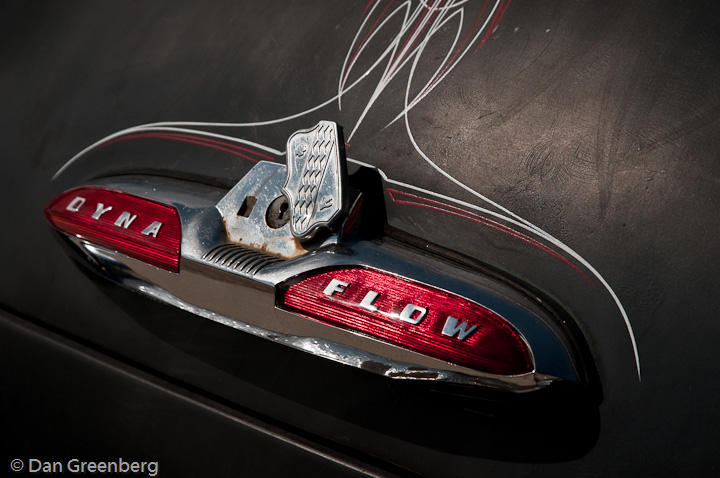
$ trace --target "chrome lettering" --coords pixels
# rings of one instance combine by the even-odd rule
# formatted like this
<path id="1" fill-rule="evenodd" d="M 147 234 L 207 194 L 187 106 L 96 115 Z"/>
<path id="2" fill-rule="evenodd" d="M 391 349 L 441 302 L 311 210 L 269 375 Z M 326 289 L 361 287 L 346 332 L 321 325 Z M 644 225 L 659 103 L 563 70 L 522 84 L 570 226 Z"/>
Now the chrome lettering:
<path id="1" fill-rule="evenodd" d="M 86 199 L 80 196 L 76 196 L 68 205 L 65 209 L 72 212 L 78 212 L 81 207 L 85 203 Z"/>
<path id="2" fill-rule="evenodd" d="M 325 295 L 330 296 L 337 292 L 338 293 L 344 292 L 349 283 L 341 281 L 337 279 L 332 279 L 326 287 L 323 292 Z"/>
<path id="3" fill-rule="evenodd" d="M 135 219 L 138 216 L 134 215 L 131 216 L 129 212 L 123 211 L 119 217 L 118 217 L 114 223 L 115 226 L 123 227 L 123 228 L 127 229 Z"/>
<path id="4" fill-rule="evenodd" d="M 449 316 L 446 321 L 442 330 L 442 334 L 448 336 L 453 337 L 457 334 L 459 340 L 463 340 L 471 334 L 477 327 L 477 325 L 473 325 L 469 327 L 467 322 L 462 322 L 458 324 L 458 319 L 451 316 Z"/>
<path id="5" fill-rule="evenodd" d="M 105 213 L 111 210 L 112 209 L 111 205 L 106 208 L 104 208 L 104 204 L 102 203 L 98 203 L 97 206 L 96 211 L 92 214 L 92 218 L 97 220 Z"/>
<path id="6" fill-rule="evenodd" d="M 427 313 L 427 309 L 423 307 L 418 306 L 414 304 L 408 303 L 401 312 L 399 316 L 399 320 L 414 324 L 419 324 L 425 317 Z M 416 312 L 418 314 L 414 319 L 413 316 Z"/>
<path id="7" fill-rule="evenodd" d="M 152 235 L 153 237 L 157 237 L 157 235 L 162 225 L 162 223 L 158 221 L 154 221 L 154 222 L 145 228 L 142 232 L 142 234 L 147 235 Z"/>
<path id="8" fill-rule="evenodd" d="M 370 311 L 374 312 L 378 310 L 373 304 L 376 299 L 380 294 L 377 292 L 371 290 L 367 292 L 367 293 L 359 305 L 363 308 Z"/>

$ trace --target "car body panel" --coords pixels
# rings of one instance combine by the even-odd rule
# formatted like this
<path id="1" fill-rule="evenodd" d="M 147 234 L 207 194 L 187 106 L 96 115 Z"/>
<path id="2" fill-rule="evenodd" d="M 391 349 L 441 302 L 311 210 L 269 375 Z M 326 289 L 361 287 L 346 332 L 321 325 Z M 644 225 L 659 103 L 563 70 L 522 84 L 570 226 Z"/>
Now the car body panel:
<path id="1" fill-rule="evenodd" d="M 250 126 L 212 129 L 281 151 L 291 133 L 329 118 L 352 132 L 380 81 L 377 70 L 343 96 L 341 110 L 335 100 L 320 110 L 306 112 L 336 95 L 352 40 L 367 18 L 375 19 L 365 2 L 267 2 L 112 4 L 7 3 L 2 18 L 4 173 L 1 178 L 4 216 L 0 305 L 30 321 L 138 368 L 272 420 L 306 436 L 378 461 L 380 468 L 437 476 L 500 475 L 564 475 L 711 474 L 717 470 L 718 417 L 714 351 L 720 335 L 716 320 L 720 258 L 717 249 L 720 164 L 717 7 L 712 2 L 571 2 L 503 3 L 507 8 L 491 36 L 471 52 L 404 118 L 388 125 L 403 109 L 409 64 L 387 85 L 346 146 L 348 157 L 379 167 L 391 183 L 385 183 L 388 226 L 516 279 L 560 306 L 586 341 L 600 387 L 587 400 L 568 395 L 517 402 L 401 384 L 256 338 L 147 299 L 98 278 L 68 254 L 42 216 L 49 200 L 87 177 L 139 173 L 178 177 L 207 184 L 210 189 L 229 190 L 255 163 L 227 151 L 154 137 L 137 138 L 90 151 L 51 179 L 75 155 L 102 138 L 132 126 L 163 121 L 248 122 Z M 545 249 L 489 226 L 479 206 L 509 216 L 480 198 L 481 194 L 549 233 L 591 265 L 597 275 L 566 250 L 520 227 Z M 434 38 L 418 62 L 418 82 L 434 72 L 455 38 L 455 26 Z M 394 34 L 389 22 L 358 59 L 352 78 L 371 65 Z M 286 121 L 254 124 L 302 112 L 308 113 Z M 475 19 L 469 5 L 463 35 Z M 416 146 L 447 175 L 449 179 L 419 155 Z M 4 358 L 14 369 L 27 359 Z"/>

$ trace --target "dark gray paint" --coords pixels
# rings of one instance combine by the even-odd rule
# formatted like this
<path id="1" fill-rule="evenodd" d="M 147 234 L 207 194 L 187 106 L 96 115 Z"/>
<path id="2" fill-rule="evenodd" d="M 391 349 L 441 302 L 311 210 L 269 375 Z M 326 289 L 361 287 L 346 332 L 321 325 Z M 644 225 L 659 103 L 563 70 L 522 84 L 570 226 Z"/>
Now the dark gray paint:
<path id="1" fill-rule="evenodd" d="M 165 120 L 253 121 L 302 110 L 332 96 L 345 52 L 365 2 L 283 2 L 191 4 L 14 2 L 3 4 L 0 34 L 3 150 L 5 170 L 0 183 L 5 204 L 0 303 L 188 383 L 225 388 L 229 400 L 300 427 L 306 421 L 314 434 L 427 474 L 448 476 L 487 473 L 560 475 L 710 474 L 718 469 L 718 391 L 716 363 L 719 258 L 716 249 L 720 203 L 718 18 L 715 2 L 563 1 L 514 1 L 495 34 L 480 51 L 464 59 L 449 77 L 409 115 L 415 135 L 431 157 L 473 187 L 551 232 L 585 256 L 607 278 L 625 304 L 636 331 L 643 369 L 643 383 L 637 384 L 622 322 L 608 297 L 587 287 L 532 253 L 490 237 L 457 247 L 546 291 L 576 317 L 596 359 L 604 391 L 598 419 L 600 433 L 578 452 L 529 460 L 557 462 L 544 465 L 516 463 L 519 457 L 480 447 L 445 450 L 420 427 L 405 435 L 409 421 L 367 425 L 367 409 L 402 409 L 403 403 L 359 401 L 350 384 L 372 381 L 379 398 L 386 384 L 258 345 L 248 346 L 256 354 L 278 357 L 271 367 L 258 368 L 251 355 L 222 349 L 222 340 L 253 344 L 249 339 L 227 338 L 206 328 L 171 330 L 172 314 L 114 292 L 85 275 L 66 257 L 42 220 L 42 206 L 69 183 L 50 184 L 49 177 L 73 154 L 104 135 L 134 124 Z M 380 129 L 394 115 L 403 85 L 394 83 L 353 140 L 348 155 L 381 166 L 391 177 L 471 201 L 471 196 L 441 178 L 416 156 L 399 124 Z M 343 113 L 332 108 L 299 121 L 242 131 L 242 136 L 281 148 L 289 133 L 324 118 L 351 125 L 370 90 L 364 86 L 346 99 Z M 190 169 L 193 161 L 231 185 L 245 168 L 221 153 L 166 146 L 157 152 L 162 168 Z M 391 210 L 390 223 L 435 242 L 453 243 L 444 229 Z M 152 151 L 127 144 L 125 154 L 147 155 L 140 163 L 154 160 Z M 556 416 L 539 413 L 536 427 L 552 429 Z M 344 384 L 331 404 L 322 398 L 339 383 Z M 204 333 L 217 350 L 205 358 Z M 301 364 L 326 374 L 314 379 Z M 481 437 L 457 430 L 471 442 Z"/>

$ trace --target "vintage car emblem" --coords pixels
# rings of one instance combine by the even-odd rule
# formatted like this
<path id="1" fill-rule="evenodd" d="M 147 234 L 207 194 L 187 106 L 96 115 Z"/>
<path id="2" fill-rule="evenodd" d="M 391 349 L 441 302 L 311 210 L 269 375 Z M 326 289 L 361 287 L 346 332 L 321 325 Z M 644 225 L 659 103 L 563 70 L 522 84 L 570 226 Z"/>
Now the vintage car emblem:
<path id="1" fill-rule="evenodd" d="M 107 205 L 98 201 L 94 201 L 94 209 L 88 209 L 83 207 L 87 201 L 82 195 L 76 195 L 65 208 L 66 211 L 80 215 L 84 214 L 88 216 L 93 220 L 98 221 L 107 213 L 113 210 L 113 205 Z M 138 217 L 138 214 L 133 214 L 129 211 L 122 211 L 118 214 L 116 214 L 117 218 L 112 222 L 114 226 L 128 229 Z M 161 221 L 151 220 L 150 224 L 143 228 L 140 233 L 144 235 L 156 238 L 163 224 Z"/>
<path id="2" fill-rule="evenodd" d="M 228 190 L 183 179 L 134 174 L 98 179 L 60 194 L 46 209 L 48 220 L 101 274 L 122 285 L 198 316 L 333 360 L 395 378 L 446 381 L 517 391 L 540 389 L 556 379 L 579 381 L 582 371 L 552 314 L 521 290 L 449 259 L 393 232 L 385 223 L 386 176 L 371 167 L 355 161 L 349 177 L 341 128 L 332 121 L 321 121 L 315 127 L 293 133 L 287 143 L 287 163 L 260 160 Z"/>
<path id="3" fill-rule="evenodd" d="M 68 191 L 57 197 L 46 209 L 46 217 L 55 227 L 78 238 L 119 251 L 129 256 L 143 260 L 158 267 L 172 271 L 178 271 L 181 228 L 177 211 L 172 207 L 109 188 L 86 186 Z"/>
<path id="4" fill-rule="evenodd" d="M 534 369 L 532 356 L 523 336 L 508 323 L 506 319 L 495 312 L 467 299 L 437 288 L 366 267 L 345 267 L 312 273 L 298 281 L 281 287 L 279 304 L 283 307 L 324 323 L 352 330 L 391 344 L 474 369 L 487 371 L 500 375 L 518 375 L 530 372 Z"/>
<path id="5" fill-rule="evenodd" d="M 291 135 L 287 143 L 287 177 L 282 190 L 289 200 L 291 209 L 290 220 L 292 234 L 299 239 L 310 239 L 320 227 L 328 227 L 337 219 L 344 207 L 344 178 L 346 170 L 344 152 L 344 143 L 341 130 L 335 122 L 321 121 L 312 129 L 299 131 Z"/>

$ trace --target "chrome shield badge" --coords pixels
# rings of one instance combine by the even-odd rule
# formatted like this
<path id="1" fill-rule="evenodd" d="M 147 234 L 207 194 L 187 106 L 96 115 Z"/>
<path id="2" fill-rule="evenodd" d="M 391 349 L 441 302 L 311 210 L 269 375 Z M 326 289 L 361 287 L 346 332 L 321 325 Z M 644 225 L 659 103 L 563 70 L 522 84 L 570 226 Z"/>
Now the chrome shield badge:
<path id="1" fill-rule="evenodd" d="M 321 121 L 312 129 L 299 131 L 293 134 L 287 142 L 287 178 L 282 190 L 289 200 L 291 209 L 290 222 L 293 235 L 299 239 L 310 239 L 320 227 L 328 226 L 337 219 L 343 209 L 344 148 L 341 132 L 336 123 L 328 121 Z"/>

